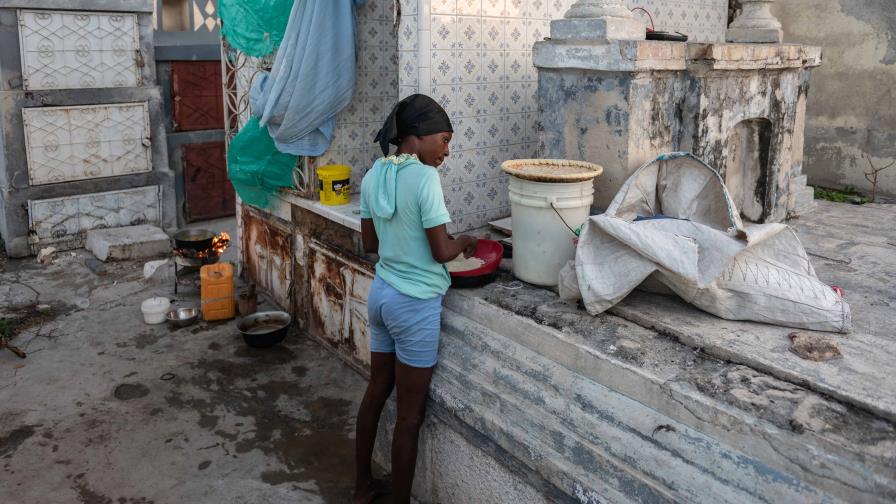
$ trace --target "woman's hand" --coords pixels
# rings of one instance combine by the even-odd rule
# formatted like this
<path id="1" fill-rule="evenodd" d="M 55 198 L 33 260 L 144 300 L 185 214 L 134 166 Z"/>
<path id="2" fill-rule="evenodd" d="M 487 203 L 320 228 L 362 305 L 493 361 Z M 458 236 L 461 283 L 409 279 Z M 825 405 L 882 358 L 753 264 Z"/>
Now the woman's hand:
<path id="1" fill-rule="evenodd" d="M 434 260 L 440 263 L 447 263 L 462 254 L 469 258 L 474 253 L 478 244 L 478 240 L 472 236 L 462 235 L 455 238 L 451 237 L 447 232 L 445 224 L 436 227 L 425 229 L 426 233 L 431 249 Z"/>
<path id="2" fill-rule="evenodd" d="M 459 240 L 463 240 L 467 243 L 464 245 L 463 254 L 465 258 L 469 258 L 475 255 L 478 245 L 478 238 L 471 236 L 467 235 L 463 235 L 456 238 Z"/>

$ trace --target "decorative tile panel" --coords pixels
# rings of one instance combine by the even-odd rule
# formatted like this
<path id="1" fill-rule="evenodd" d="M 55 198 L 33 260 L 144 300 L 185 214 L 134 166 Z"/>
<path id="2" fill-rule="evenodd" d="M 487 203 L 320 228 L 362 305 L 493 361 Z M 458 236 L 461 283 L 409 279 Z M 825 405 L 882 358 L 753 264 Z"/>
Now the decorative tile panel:
<path id="1" fill-rule="evenodd" d="M 20 10 L 18 14 L 24 89 L 30 90 L 89 88 L 132 87 L 142 85 L 138 62 L 140 58 L 136 15 L 120 13 L 111 14 L 90 12 L 30 10 Z"/>
<path id="2" fill-rule="evenodd" d="M 146 103 L 117 104 L 61 107 L 24 108 L 23 115 L 30 185 L 38 185 L 124 175 L 152 171 L 148 107 Z"/>
<path id="3" fill-rule="evenodd" d="M 161 187 L 156 186 L 143 187 L 116 191 L 50 199 L 29 201 L 29 223 L 31 231 L 37 235 L 37 248 L 51 244 L 61 250 L 82 247 L 88 230 L 94 229 L 145 224 L 159 224 L 161 220 Z"/>

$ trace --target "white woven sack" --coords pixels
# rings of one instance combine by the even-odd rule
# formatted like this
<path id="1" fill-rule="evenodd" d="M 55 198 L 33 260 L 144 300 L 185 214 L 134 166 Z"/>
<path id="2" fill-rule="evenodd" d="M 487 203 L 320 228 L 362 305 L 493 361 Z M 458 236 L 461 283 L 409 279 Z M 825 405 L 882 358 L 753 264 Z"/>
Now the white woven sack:
<path id="1" fill-rule="evenodd" d="M 818 279 L 806 253 L 795 232 L 786 224 L 760 224 L 744 227 L 721 178 L 715 170 L 687 153 L 664 154 L 639 168 L 624 184 L 605 213 L 589 219 L 577 245 L 575 264 L 569 263 L 560 274 L 560 293 L 567 299 L 581 298 L 590 314 L 601 313 L 620 301 L 649 277 L 663 284 L 689 303 L 712 314 L 731 320 L 748 320 L 821 331 L 849 332 L 851 328 L 849 305 L 828 286 Z M 667 217 L 635 222 L 636 217 Z"/>

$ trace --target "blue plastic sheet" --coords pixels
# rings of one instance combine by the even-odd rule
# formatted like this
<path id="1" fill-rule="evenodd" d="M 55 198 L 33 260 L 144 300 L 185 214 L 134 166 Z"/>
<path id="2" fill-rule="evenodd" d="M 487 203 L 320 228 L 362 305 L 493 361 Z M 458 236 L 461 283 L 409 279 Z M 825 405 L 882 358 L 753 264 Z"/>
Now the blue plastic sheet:
<path id="1" fill-rule="evenodd" d="M 349 104 L 354 94 L 357 51 L 355 8 L 363 5 L 366 0 L 299 0 L 294 3 L 284 37 L 270 74 L 261 74 L 255 79 L 250 94 L 251 113 L 260 119 L 260 124 L 266 126 L 278 150 L 284 153 L 303 156 L 319 156 L 327 150 L 332 142 L 336 115 Z"/>

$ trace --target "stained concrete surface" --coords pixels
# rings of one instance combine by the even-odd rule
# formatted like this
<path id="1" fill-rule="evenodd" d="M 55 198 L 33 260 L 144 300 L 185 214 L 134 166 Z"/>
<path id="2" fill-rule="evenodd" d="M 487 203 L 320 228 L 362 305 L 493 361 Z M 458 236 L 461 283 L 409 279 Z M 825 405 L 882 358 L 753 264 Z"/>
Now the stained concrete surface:
<path id="1" fill-rule="evenodd" d="M 0 311 L 5 316 L 23 313 L 24 307 L 47 303 L 52 308 L 13 341 L 29 354 L 23 360 L 4 350 L 0 357 L 0 503 L 79 502 L 83 503 L 274 502 L 346 502 L 351 494 L 354 416 L 364 388 L 363 378 L 303 335 L 291 334 L 281 346 L 260 351 L 245 346 L 233 322 L 200 323 L 180 330 L 143 324 L 139 304 L 149 295 L 172 295 L 172 284 L 144 282 L 141 262 L 129 261 L 105 264 L 97 273 L 89 267 L 91 256 L 85 251 L 62 253 L 53 265 L 40 266 L 32 259 L 10 260 L 0 272 Z M 197 301 L 197 291 L 179 295 L 179 305 Z M 210 223 L 212 230 L 232 228 L 233 220 Z M 258 309 L 273 308 L 268 301 Z"/>

